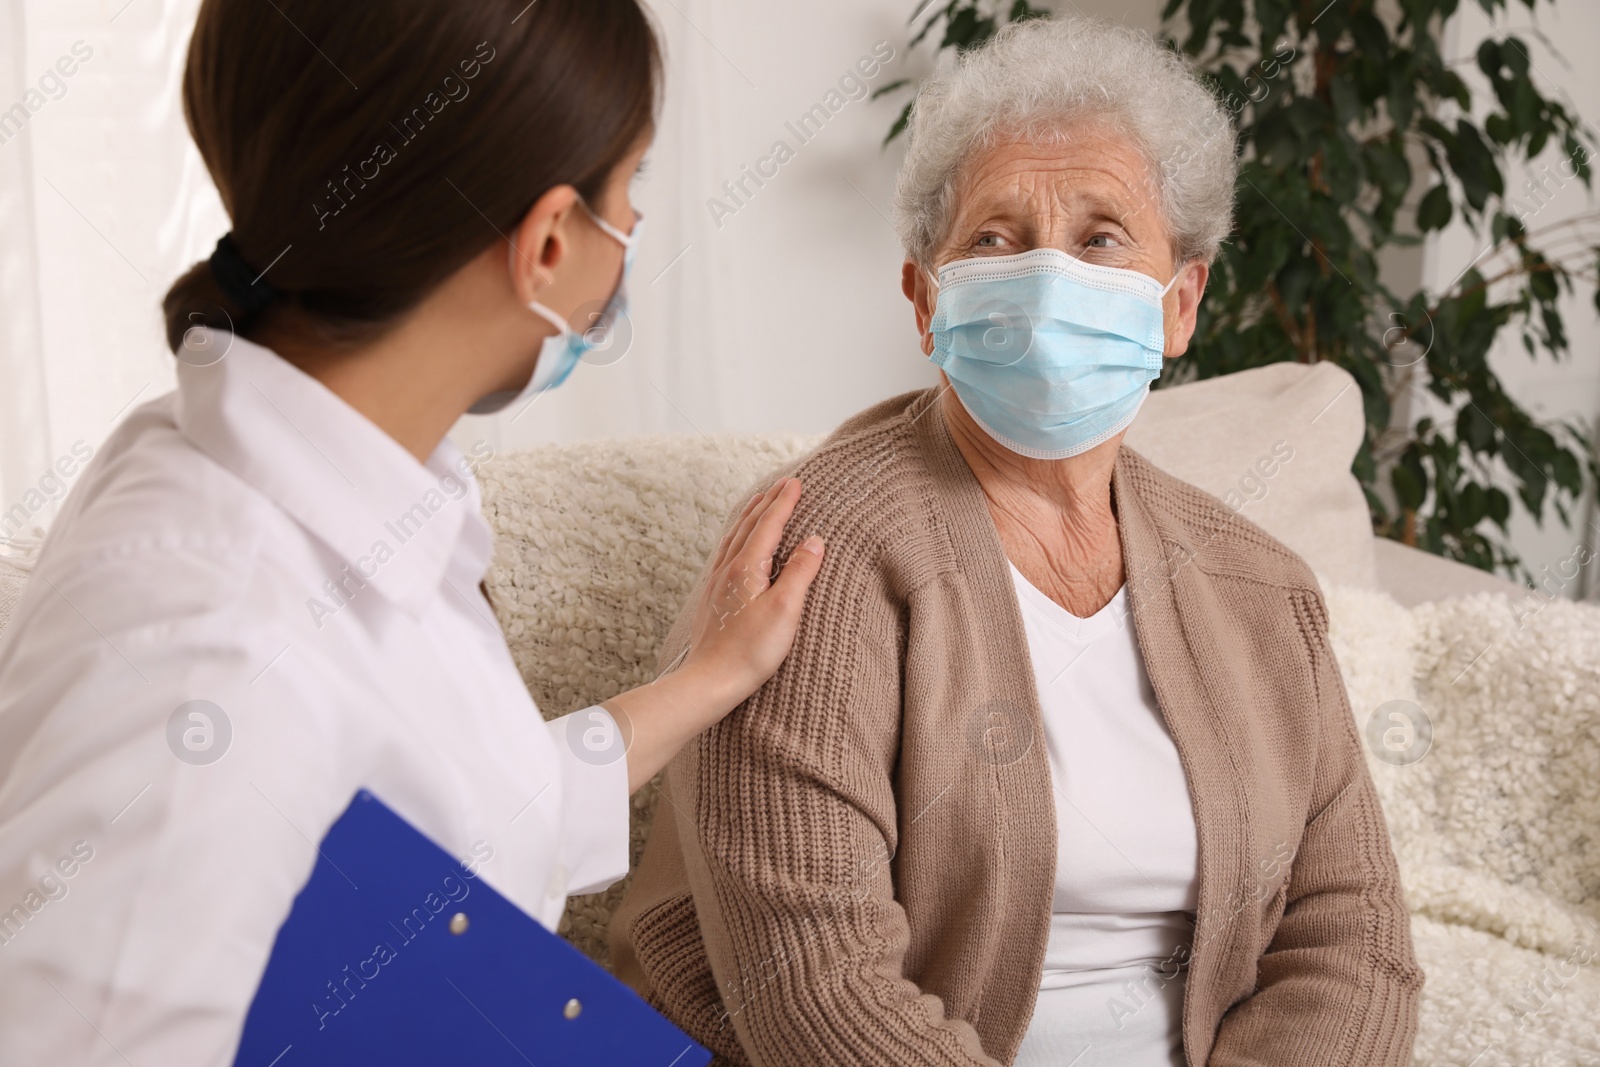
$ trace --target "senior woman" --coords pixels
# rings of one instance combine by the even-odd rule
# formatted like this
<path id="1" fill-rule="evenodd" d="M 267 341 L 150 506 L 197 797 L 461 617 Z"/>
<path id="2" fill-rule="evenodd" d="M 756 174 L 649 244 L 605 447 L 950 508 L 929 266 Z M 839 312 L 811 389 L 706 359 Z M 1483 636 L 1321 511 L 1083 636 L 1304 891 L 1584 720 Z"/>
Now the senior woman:
<path id="1" fill-rule="evenodd" d="M 1393 854 L 1330 647 L 1319 588 L 1303 561 L 1212 497 L 1159 471 L 1120 442 L 1165 357 L 1185 352 L 1217 245 L 1229 230 L 1236 159 L 1230 122 L 1182 60 L 1133 30 L 1080 19 L 1015 24 L 920 90 L 896 202 L 907 253 L 902 283 L 943 386 L 883 402 L 849 420 L 795 470 L 808 486 L 789 539 L 817 532 L 830 544 L 792 655 L 768 684 L 674 761 L 638 878 L 611 928 L 617 972 L 730 1064 L 790 1065 L 1403 1065 L 1410 1060 L 1420 984 Z M 669 663 L 687 639 L 687 614 L 668 638 Z"/>

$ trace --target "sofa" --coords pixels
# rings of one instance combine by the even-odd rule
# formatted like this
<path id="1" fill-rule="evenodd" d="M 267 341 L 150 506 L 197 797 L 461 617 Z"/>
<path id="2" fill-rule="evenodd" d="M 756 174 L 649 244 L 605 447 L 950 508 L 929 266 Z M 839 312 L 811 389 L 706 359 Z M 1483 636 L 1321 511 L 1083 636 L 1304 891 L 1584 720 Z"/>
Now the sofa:
<path id="1" fill-rule="evenodd" d="M 1414 1063 L 1420 1067 L 1600 1064 L 1600 609 L 1568 602 L 1372 536 L 1364 497 L 1349 468 L 1362 434 L 1361 398 L 1353 380 L 1336 366 L 1281 364 L 1155 392 L 1130 431 L 1127 443 L 1161 466 L 1203 488 L 1301 553 L 1320 578 L 1329 607 L 1333 641 L 1395 844 L 1419 956 L 1428 976 Z M 479 471 L 496 550 L 486 585 L 521 674 L 544 715 L 553 718 L 653 678 L 659 644 L 715 545 L 728 512 L 773 473 L 815 447 L 816 437 L 743 435 L 626 439 L 542 447 L 494 457 Z M 608 963 L 605 925 L 627 884 L 571 900 L 560 931 L 603 966 Z M 633 798 L 633 858 L 637 862 L 656 811 L 653 784 Z M 0 562 L 0 629 L 26 576 L 25 567 Z"/>

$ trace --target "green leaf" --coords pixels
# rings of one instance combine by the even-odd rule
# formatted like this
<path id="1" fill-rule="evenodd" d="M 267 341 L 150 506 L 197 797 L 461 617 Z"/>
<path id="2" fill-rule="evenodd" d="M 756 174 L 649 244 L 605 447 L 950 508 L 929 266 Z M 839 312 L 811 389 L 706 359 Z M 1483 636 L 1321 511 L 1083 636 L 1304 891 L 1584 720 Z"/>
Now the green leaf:
<path id="1" fill-rule="evenodd" d="M 1485 39 L 1480 45 L 1476 54 L 1477 63 L 1480 69 L 1492 82 L 1499 80 L 1500 72 L 1504 64 L 1501 57 L 1501 48 L 1499 42 L 1493 39 Z"/>
<path id="2" fill-rule="evenodd" d="M 1559 298 L 1559 287 L 1553 273 L 1544 269 L 1535 269 L 1528 276 L 1528 288 L 1535 298 L 1546 303 L 1553 302 Z"/>
<path id="3" fill-rule="evenodd" d="M 1254 11 L 1259 27 L 1259 45 L 1262 55 L 1275 55 L 1291 10 L 1291 4 L 1286 0 L 1256 0 Z M 1169 8 L 1175 6 L 1169 2 Z"/>
<path id="4" fill-rule="evenodd" d="M 1279 107 L 1261 116 L 1257 123 L 1254 138 L 1261 162 L 1271 168 L 1286 168 L 1299 164 L 1304 157 L 1299 136 L 1289 119 L 1288 109 Z"/>
<path id="5" fill-rule="evenodd" d="M 898 118 L 883 141 L 885 147 L 901 134 L 908 126 L 912 111 L 914 102 L 908 102 L 902 110 Z"/>
<path id="6" fill-rule="evenodd" d="M 1514 126 L 1518 131 L 1532 133 L 1539 127 L 1543 101 L 1529 80 L 1520 78 L 1510 84 L 1509 98 L 1507 110 Z"/>
<path id="7" fill-rule="evenodd" d="M 1422 198 L 1417 211 L 1417 227 L 1424 232 L 1443 229 L 1451 221 L 1453 208 L 1446 185 L 1442 183 L 1435 186 Z"/>
<path id="8" fill-rule="evenodd" d="M 1521 222 L 1518 218 L 1498 210 L 1494 214 L 1491 224 L 1491 236 L 1496 244 L 1521 237 L 1525 232 Z"/>
<path id="9" fill-rule="evenodd" d="M 1453 171 L 1462 184 L 1464 194 L 1469 204 L 1476 210 L 1482 211 L 1490 194 L 1504 194 L 1503 178 L 1496 157 L 1483 140 L 1477 128 L 1464 119 L 1458 119 L 1453 139 L 1447 144 L 1447 157 Z"/>
<path id="10" fill-rule="evenodd" d="M 1419 119 L 1416 125 L 1419 131 L 1438 142 L 1448 152 L 1454 150 L 1456 139 L 1455 134 L 1436 119 L 1426 116 Z M 1437 165 L 1437 160 L 1430 155 L 1430 160 Z"/>
<path id="11" fill-rule="evenodd" d="M 1369 6 L 1353 12 L 1349 22 L 1349 26 L 1357 48 L 1369 55 L 1384 55 L 1390 52 L 1389 35 L 1381 20 L 1375 16 Z"/>
<path id="12" fill-rule="evenodd" d="M 1554 306 L 1547 306 L 1541 309 L 1541 315 L 1546 337 L 1546 344 L 1552 353 L 1558 354 L 1568 349 L 1568 342 L 1563 321 L 1559 312 Z"/>
<path id="13" fill-rule="evenodd" d="M 1467 482 L 1462 488 L 1456 502 L 1456 513 L 1453 517 L 1460 527 L 1469 529 L 1478 525 L 1487 516 L 1487 494 L 1484 486 L 1476 482 Z"/>
<path id="14" fill-rule="evenodd" d="M 1505 531 L 1510 515 L 1510 499 L 1501 489 L 1490 487 L 1486 494 L 1486 511 L 1489 518 Z"/>
<path id="15" fill-rule="evenodd" d="M 1325 166 L 1323 175 L 1332 197 L 1342 203 L 1353 203 L 1359 195 L 1365 174 L 1355 141 L 1340 127 L 1324 143 L 1324 154 Z"/>
<path id="16" fill-rule="evenodd" d="M 1329 108 L 1320 101 L 1312 97 L 1298 97 L 1287 106 L 1287 113 L 1290 124 L 1297 134 L 1309 145 L 1334 126 Z"/>
<path id="17" fill-rule="evenodd" d="M 1406 450 L 1401 459 L 1391 470 L 1391 483 L 1401 507 L 1413 511 L 1420 509 L 1425 497 L 1428 479 L 1416 447 L 1412 446 Z"/>
<path id="18" fill-rule="evenodd" d="M 907 78 L 902 78 L 891 82 L 876 89 L 868 99 L 874 100 L 911 84 L 911 80 Z"/>
<path id="19" fill-rule="evenodd" d="M 1377 182 L 1385 196 L 1399 201 L 1412 184 L 1412 173 L 1411 166 L 1405 155 L 1403 138 L 1396 136 L 1390 141 L 1378 141 L 1366 146 L 1365 157 L 1367 170 Z"/>
<path id="20" fill-rule="evenodd" d="M 1389 69 L 1389 87 L 1385 98 L 1387 111 L 1396 128 L 1403 129 L 1410 127 L 1415 108 L 1417 95 L 1415 86 L 1402 64 L 1392 64 Z"/>
<path id="21" fill-rule="evenodd" d="M 1314 249 L 1306 247 L 1298 257 L 1292 259 L 1278 275 L 1278 282 L 1284 304 L 1288 307 L 1303 313 L 1303 307 L 1313 286 L 1319 282 L 1321 273 L 1321 260 Z"/>
<path id="22" fill-rule="evenodd" d="M 1579 495 L 1583 489 L 1582 472 L 1577 457 L 1568 450 L 1556 448 L 1552 451 L 1550 462 L 1555 483 L 1573 496 Z"/>
<path id="23" fill-rule="evenodd" d="M 1351 127 L 1363 117 L 1364 109 L 1358 87 L 1352 80 L 1344 78 L 1336 78 L 1329 87 L 1335 120 L 1343 127 Z"/>
<path id="24" fill-rule="evenodd" d="M 994 34 L 996 26 L 993 19 L 980 16 L 977 7 L 963 7 L 954 11 L 947 19 L 945 33 L 939 48 L 954 47 L 959 51 L 976 47 Z"/>
<path id="25" fill-rule="evenodd" d="M 1530 62 L 1525 46 L 1519 38 L 1507 35 L 1504 39 L 1504 46 L 1500 51 L 1500 59 L 1509 70 L 1511 79 L 1521 81 L 1526 84 L 1529 76 Z"/>
<path id="26" fill-rule="evenodd" d="M 1473 452 L 1492 456 L 1496 451 L 1498 434 L 1495 426 L 1482 412 L 1476 404 L 1468 403 L 1458 412 L 1456 429 L 1457 435 Z"/>

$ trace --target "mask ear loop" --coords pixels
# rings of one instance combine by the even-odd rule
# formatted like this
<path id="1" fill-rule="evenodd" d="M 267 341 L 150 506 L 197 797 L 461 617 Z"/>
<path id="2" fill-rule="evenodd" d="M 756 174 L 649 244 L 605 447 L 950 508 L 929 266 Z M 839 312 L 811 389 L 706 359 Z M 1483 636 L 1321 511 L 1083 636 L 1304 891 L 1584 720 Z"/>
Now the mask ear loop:
<path id="1" fill-rule="evenodd" d="M 637 239 L 638 233 L 638 223 L 643 221 L 642 217 L 636 218 L 635 227 L 635 232 L 631 234 L 624 233 L 602 217 L 596 212 L 580 197 L 578 202 L 582 205 L 592 220 L 602 231 L 622 245 L 625 250 L 632 250 Z"/>
<path id="2" fill-rule="evenodd" d="M 581 196 L 577 200 L 599 229 L 622 245 L 626 254 L 633 254 L 638 239 L 640 218 L 636 218 L 634 234 L 625 234 L 603 218 L 590 207 Z M 566 319 L 535 299 L 527 303 L 526 308 L 548 321 L 563 337 L 573 332 Z M 514 242 L 508 242 L 508 270 L 514 278 L 518 251 Z M 535 266 L 536 272 L 541 269 Z"/>
<path id="3" fill-rule="evenodd" d="M 1184 261 L 1178 268 L 1172 279 L 1161 289 L 1158 296 L 1164 298 L 1167 294 L 1175 285 L 1178 280 L 1186 273 L 1189 263 Z"/>
<path id="4" fill-rule="evenodd" d="M 929 316 L 928 329 L 931 334 L 933 320 L 936 314 L 938 296 L 941 288 L 934 274 L 919 265 L 919 269 L 930 287 L 932 295 L 929 305 Z"/>
<path id="5" fill-rule="evenodd" d="M 537 300 L 533 300 L 526 303 L 526 308 L 543 318 L 548 322 L 564 337 L 572 332 L 570 326 L 564 318 Z M 519 252 L 514 243 L 510 242 L 508 248 L 508 270 L 514 279 L 516 271 L 516 263 Z M 541 269 L 535 266 L 536 271 Z"/>

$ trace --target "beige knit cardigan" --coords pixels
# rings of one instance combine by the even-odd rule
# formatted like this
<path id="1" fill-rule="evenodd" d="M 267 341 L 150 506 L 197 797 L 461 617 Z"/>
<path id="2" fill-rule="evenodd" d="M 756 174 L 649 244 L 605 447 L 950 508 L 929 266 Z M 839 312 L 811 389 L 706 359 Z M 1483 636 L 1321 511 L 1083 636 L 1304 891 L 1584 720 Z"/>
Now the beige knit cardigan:
<path id="1" fill-rule="evenodd" d="M 793 469 L 805 490 L 781 551 L 818 532 L 829 546 L 791 654 L 771 681 L 673 761 L 640 870 L 610 929 L 616 973 L 730 1065 L 1009 1065 L 1035 1008 L 1058 862 L 1051 779 L 1027 642 L 1007 564 L 981 488 L 953 442 L 933 389 L 892 398 L 851 419 Z M 1204 492 L 1168 476 L 1124 447 L 1115 467 L 1113 491 L 1137 642 L 1187 777 L 1199 838 L 1199 902 L 1182 1017 L 1189 1065 L 1404 1065 L 1410 1061 L 1421 983 L 1389 838 L 1327 638 L 1326 613 L 1314 577 L 1299 558 Z M 661 661 L 672 663 L 686 641 L 687 613 L 669 635 Z"/>

